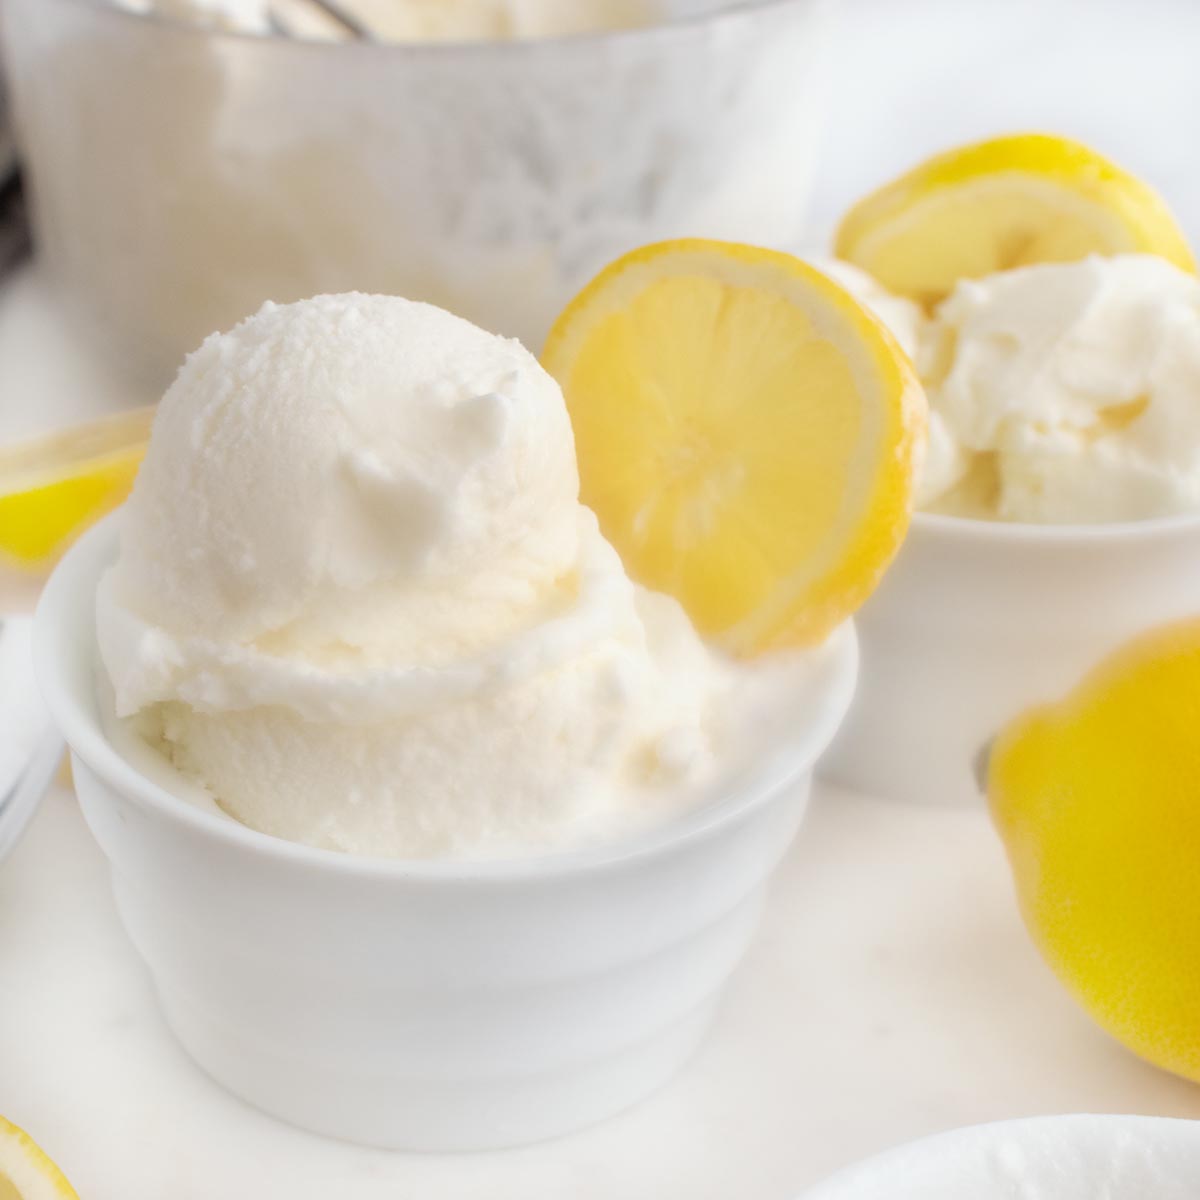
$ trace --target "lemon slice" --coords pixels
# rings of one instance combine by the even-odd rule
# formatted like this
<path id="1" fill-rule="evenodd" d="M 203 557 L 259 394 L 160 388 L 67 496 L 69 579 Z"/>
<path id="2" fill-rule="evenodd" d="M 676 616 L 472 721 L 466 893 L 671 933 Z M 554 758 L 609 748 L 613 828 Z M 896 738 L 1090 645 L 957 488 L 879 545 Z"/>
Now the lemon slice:
<path id="1" fill-rule="evenodd" d="M 931 307 L 947 295 L 959 281 L 1029 264 L 1078 260 L 1090 254 L 1148 253 L 1158 255 L 1191 272 L 1196 271 L 1192 252 L 1166 204 L 1153 189 L 1086 146 L 1062 137 L 1040 134 L 1006 136 L 954 149 L 931 159 L 857 203 L 843 220 L 836 236 L 836 254 L 866 270 L 889 289 Z"/>
<path id="2" fill-rule="evenodd" d="M 554 324 L 543 361 L 563 387 L 577 441 L 582 494 L 634 579 L 679 599 L 700 631 L 742 656 L 818 641 L 855 610 L 872 591 L 905 535 L 912 507 L 914 460 L 924 429 L 924 399 L 907 358 L 881 324 L 830 279 L 786 253 L 701 239 L 649 245 L 615 262 L 581 292 Z"/>
<path id="3" fill-rule="evenodd" d="M 58 1168 L 24 1131 L 0 1116 L 0 1200 L 78 1200 L 77 1194 Z"/>
<path id="4" fill-rule="evenodd" d="M 0 449 L 0 560 L 29 571 L 48 566 L 90 524 L 119 505 L 127 497 L 145 451 L 154 410 L 149 407 L 117 415 L 51 435 Z"/>

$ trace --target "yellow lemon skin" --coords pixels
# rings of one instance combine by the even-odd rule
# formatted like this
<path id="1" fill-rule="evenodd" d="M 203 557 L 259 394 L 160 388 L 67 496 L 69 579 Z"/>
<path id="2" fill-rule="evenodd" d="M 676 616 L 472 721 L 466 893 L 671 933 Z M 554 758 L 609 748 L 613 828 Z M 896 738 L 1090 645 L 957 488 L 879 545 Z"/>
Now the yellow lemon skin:
<path id="1" fill-rule="evenodd" d="M 79 1200 L 77 1194 L 60 1170 L 24 1130 L 0 1116 L 0 1200 Z"/>
<path id="2" fill-rule="evenodd" d="M 1151 187 L 1090 148 L 1065 137 L 1041 133 L 1009 135 L 949 150 L 932 158 L 858 202 L 843 219 L 836 236 L 836 254 L 866 270 L 889 289 L 932 309 L 959 281 L 1036 263 L 1074 261 L 1092 254 L 1148 253 L 1160 256 L 1189 272 L 1196 271 L 1192 250 L 1166 203 Z"/>
<path id="3" fill-rule="evenodd" d="M 912 511 L 915 462 L 924 435 L 925 401 L 909 361 L 883 327 L 840 287 L 791 255 L 733 243 L 689 239 L 649 245 L 618 260 L 587 286 L 557 320 L 543 352 L 543 363 L 563 388 L 575 433 L 583 498 L 634 579 L 678 599 L 700 631 L 741 657 L 819 642 L 868 597 L 903 540 Z"/>
<path id="4" fill-rule="evenodd" d="M 128 497 L 145 452 L 154 410 L 143 409 L 117 415 L 0 449 L 0 564 L 33 574 L 47 570 L 86 527 L 119 506 Z"/>
<path id="5" fill-rule="evenodd" d="M 1025 924 L 1046 961 L 1089 1013 L 1106 1030 L 1143 1059 L 1199 1083 L 1200 1079 L 1200 618 L 1159 630 L 1140 638 L 1100 666 L 1063 702 L 1034 710 L 1013 723 L 997 740 L 990 761 L 988 785 L 991 814 L 1006 847 Z"/>

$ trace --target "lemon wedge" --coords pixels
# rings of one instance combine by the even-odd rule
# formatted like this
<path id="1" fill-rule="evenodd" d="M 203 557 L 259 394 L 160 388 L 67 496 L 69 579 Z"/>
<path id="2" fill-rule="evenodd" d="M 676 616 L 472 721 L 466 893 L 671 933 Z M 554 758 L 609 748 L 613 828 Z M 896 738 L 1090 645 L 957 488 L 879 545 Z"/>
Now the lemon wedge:
<path id="1" fill-rule="evenodd" d="M 1194 949 L 1200 924 L 1200 875 L 1195 866 L 1200 839 L 1200 743 L 1195 733 L 1200 704 L 1200 621 L 1193 619 L 1140 637 L 1095 670 L 1064 700 L 1035 709 L 1014 722 L 997 740 L 991 756 L 988 787 L 992 816 L 1006 847 L 1024 920 L 1045 960 L 1095 1020 L 1134 1052 L 1160 1067 L 1200 1083 L 1200 968 Z"/>
<path id="2" fill-rule="evenodd" d="M 78 1200 L 77 1194 L 59 1169 L 25 1132 L 0 1116 L 0 1200 Z"/>
<path id="3" fill-rule="evenodd" d="M 154 410 L 146 407 L 0 449 L 0 561 L 31 572 L 47 568 L 85 528 L 123 502 L 129 492 L 145 452 Z"/>
<path id="4" fill-rule="evenodd" d="M 892 291 L 931 307 L 947 295 L 958 281 L 1030 264 L 1077 260 L 1092 254 L 1148 253 L 1158 255 L 1189 271 L 1196 271 L 1191 249 L 1166 204 L 1152 188 L 1085 145 L 1063 137 L 1044 134 L 1019 134 L 971 144 L 935 156 L 857 203 L 842 221 L 836 237 L 836 254 L 865 270 Z"/>
<path id="5" fill-rule="evenodd" d="M 564 389 L 576 436 L 582 494 L 635 580 L 678 598 L 700 631 L 742 656 L 820 641 L 871 593 L 906 534 L 913 501 L 914 464 L 924 433 L 925 401 L 908 359 L 877 320 L 829 278 L 786 253 L 699 239 L 649 245 L 615 262 L 590 283 L 559 317 L 547 341 L 542 361 Z"/>

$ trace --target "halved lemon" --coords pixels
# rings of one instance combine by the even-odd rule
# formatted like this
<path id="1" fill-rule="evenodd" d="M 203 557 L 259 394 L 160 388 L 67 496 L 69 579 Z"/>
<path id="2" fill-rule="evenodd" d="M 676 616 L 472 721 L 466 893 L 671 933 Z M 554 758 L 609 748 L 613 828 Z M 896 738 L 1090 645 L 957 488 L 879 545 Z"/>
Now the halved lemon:
<path id="1" fill-rule="evenodd" d="M 25 1132 L 0 1116 L 0 1200 L 78 1200 L 77 1194 L 59 1169 Z"/>
<path id="2" fill-rule="evenodd" d="M 154 408 L 143 408 L 0 449 L 0 561 L 31 571 L 48 567 L 86 527 L 125 501 L 146 450 Z"/>
<path id="3" fill-rule="evenodd" d="M 908 360 L 881 324 L 829 278 L 786 253 L 699 239 L 645 246 L 609 266 L 562 312 L 549 337 L 542 360 L 564 389 L 576 437 L 583 496 L 635 580 L 679 599 L 698 628 L 741 656 L 819 641 L 858 607 L 872 591 L 905 536 L 912 508 L 914 464 L 924 432 L 924 398 Z"/>
<path id="4" fill-rule="evenodd" d="M 958 281 L 1030 264 L 1079 260 L 1091 254 L 1149 253 L 1161 256 L 1187 271 L 1196 271 L 1192 251 L 1166 204 L 1152 188 L 1085 145 L 1061 136 L 1019 133 L 960 147 L 933 157 L 857 203 L 843 219 L 836 237 L 836 254 L 866 270 L 889 289 L 931 307 L 947 295 Z"/>

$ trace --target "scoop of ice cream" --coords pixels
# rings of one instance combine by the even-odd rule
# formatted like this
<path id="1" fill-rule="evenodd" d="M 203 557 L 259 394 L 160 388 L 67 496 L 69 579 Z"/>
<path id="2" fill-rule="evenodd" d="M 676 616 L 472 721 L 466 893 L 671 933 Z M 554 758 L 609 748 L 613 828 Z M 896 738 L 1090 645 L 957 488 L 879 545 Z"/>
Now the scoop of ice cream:
<path id="1" fill-rule="evenodd" d="M 99 588 L 98 632 L 116 711 L 230 813 L 263 832 L 322 846 L 387 856 L 473 855 L 584 841 L 652 818 L 667 796 L 707 778 L 719 756 L 724 707 L 746 676 L 705 649 L 676 603 L 635 589 L 589 511 L 580 505 L 572 436 L 561 391 L 526 350 L 427 305 L 352 294 L 265 308 L 230 333 L 210 338 L 187 362 L 162 402 L 146 461 L 125 513 L 120 557 Z"/>
<path id="2" fill-rule="evenodd" d="M 128 508 L 120 572 L 122 594 L 142 619 L 157 627 L 185 629 L 198 637 L 249 644 L 266 639 L 271 649 L 334 657 L 348 649 L 437 664 L 511 634 L 558 602 L 582 551 L 571 426 L 557 385 L 518 343 L 496 338 L 434 307 L 384 297 L 336 296 L 285 307 L 270 305 L 230 333 L 212 337 L 190 357 L 159 409 L 152 445 Z"/>
<path id="3" fill-rule="evenodd" d="M 923 506 L 955 514 L 1044 523 L 1102 523 L 1197 511 L 1200 502 L 1200 281 L 1157 257 L 1134 255 L 1034 266 L 961 283 L 936 314 L 919 364 L 933 410 L 943 427 L 945 442 L 927 469 Z"/>

